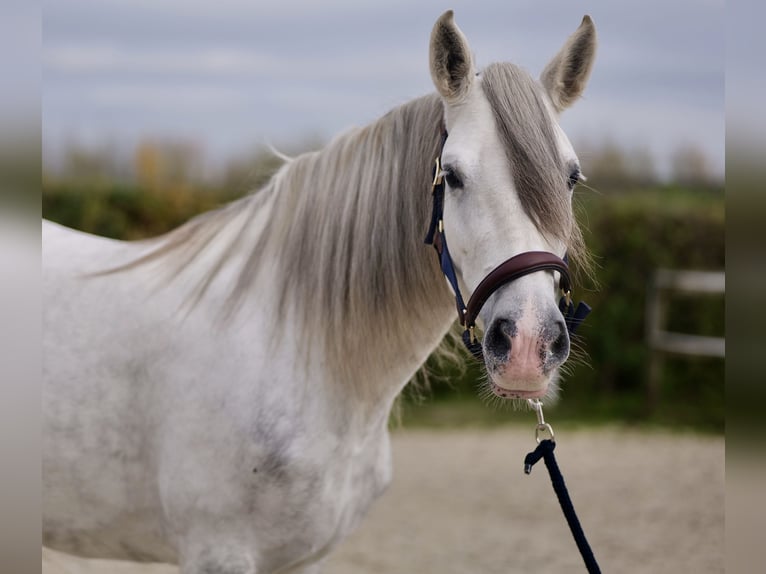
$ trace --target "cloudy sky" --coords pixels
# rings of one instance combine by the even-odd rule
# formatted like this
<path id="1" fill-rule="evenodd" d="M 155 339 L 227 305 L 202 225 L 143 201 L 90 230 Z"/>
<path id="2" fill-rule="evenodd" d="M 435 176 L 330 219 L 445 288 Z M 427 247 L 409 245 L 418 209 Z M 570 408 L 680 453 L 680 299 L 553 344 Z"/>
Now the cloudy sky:
<path id="1" fill-rule="evenodd" d="M 574 142 L 598 143 L 609 137 L 627 148 L 646 146 L 664 171 L 670 154 L 681 145 L 694 144 L 706 152 L 716 173 L 724 172 L 724 0 L 576 1 L 572 0 L 408 1 L 365 2 L 349 0 L 302 1 L 220 0 L 212 3 L 181 0 L 43 0 L 42 134 L 46 160 L 54 159 L 69 142 L 98 146 L 111 142 L 130 150 L 139 140 L 153 136 L 197 141 L 212 161 L 221 161 L 265 142 L 284 147 L 310 136 L 327 138 L 351 126 L 367 123 L 399 104 L 432 90 L 427 61 L 429 32 L 436 18 L 447 8 L 455 8 L 457 21 L 469 39 L 479 66 L 500 60 L 514 61 L 536 76 L 587 12 L 593 17 L 599 34 L 599 54 L 585 98 L 562 116 L 562 124 Z"/>

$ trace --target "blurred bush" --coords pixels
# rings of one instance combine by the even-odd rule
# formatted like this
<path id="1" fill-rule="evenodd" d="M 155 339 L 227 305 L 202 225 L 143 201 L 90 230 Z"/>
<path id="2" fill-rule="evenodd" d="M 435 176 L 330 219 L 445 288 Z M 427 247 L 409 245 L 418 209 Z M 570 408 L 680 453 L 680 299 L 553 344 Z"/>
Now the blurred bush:
<path id="1" fill-rule="evenodd" d="M 585 206 L 588 244 L 596 258 L 598 290 L 582 295 L 595 309 L 581 330 L 582 345 L 590 356 L 591 368 L 578 366 L 564 382 L 564 397 L 576 397 L 577 402 L 594 402 L 592 408 L 607 408 L 617 398 L 628 411 L 622 414 L 635 419 L 650 417 L 672 424 L 702 426 L 722 431 L 724 420 L 724 362 L 719 359 L 670 357 L 665 363 L 661 401 L 657 412 L 647 412 L 646 383 L 649 350 L 645 344 L 645 317 L 648 286 L 655 269 L 722 270 L 725 265 L 725 208 L 723 192 L 666 187 L 616 196 L 590 196 Z M 724 336 L 724 297 L 674 297 L 670 300 L 667 329 L 671 331 L 716 336 Z"/>
<path id="2" fill-rule="evenodd" d="M 43 217 L 64 225 L 106 237 L 121 239 L 139 239 L 158 235 L 172 229 L 197 214 L 214 208 L 234 198 L 216 191 L 182 186 L 152 190 L 132 184 L 115 184 L 101 183 L 89 185 L 66 182 L 44 181 L 42 204 Z"/>

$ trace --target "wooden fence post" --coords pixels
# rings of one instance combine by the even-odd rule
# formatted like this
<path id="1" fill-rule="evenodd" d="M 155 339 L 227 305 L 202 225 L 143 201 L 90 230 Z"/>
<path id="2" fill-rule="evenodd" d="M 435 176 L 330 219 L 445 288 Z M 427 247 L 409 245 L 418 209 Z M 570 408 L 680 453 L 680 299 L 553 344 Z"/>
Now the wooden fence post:
<path id="1" fill-rule="evenodd" d="M 700 294 L 725 294 L 725 272 L 690 271 L 658 269 L 651 279 L 647 296 L 646 317 L 646 341 L 651 353 L 647 370 L 647 407 L 650 412 L 655 409 L 660 398 L 662 368 L 665 354 L 672 354 L 690 356 L 725 357 L 725 338 L 703 336 L 665 331 L 665 323 L 667 316 L 667 295 L 671 293 Z"/>

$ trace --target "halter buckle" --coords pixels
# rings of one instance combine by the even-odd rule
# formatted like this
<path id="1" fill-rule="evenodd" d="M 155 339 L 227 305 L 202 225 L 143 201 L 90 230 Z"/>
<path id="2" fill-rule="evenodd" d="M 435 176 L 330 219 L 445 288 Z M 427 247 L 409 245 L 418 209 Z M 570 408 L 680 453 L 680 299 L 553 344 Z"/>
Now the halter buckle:
<path id="1" fill-rule="evenodd" d="M 564 293 L 564 295 L 566 303 L 567 308 L 570 306 L 571 302 L 571 290 L 566 290 Z"/>
<path id="2" fill-rule="evenodd" d="M 465 329 L 469 334 L 469 339 L 471 344 L 476 343 L 475 324 L 469 325 L 466 317 L 468 312 L 467 308 L 463 308 L 461 322 Z"/>
<path id="3" fill-rule="evenodd" d="M 435 158 L 435 169 L 434 178 L 432 184 L 432 189 L 439 185 L 441 185 L 443 180 L 443 176 L 441 167 L 440 162 L 440 157 Z"/>

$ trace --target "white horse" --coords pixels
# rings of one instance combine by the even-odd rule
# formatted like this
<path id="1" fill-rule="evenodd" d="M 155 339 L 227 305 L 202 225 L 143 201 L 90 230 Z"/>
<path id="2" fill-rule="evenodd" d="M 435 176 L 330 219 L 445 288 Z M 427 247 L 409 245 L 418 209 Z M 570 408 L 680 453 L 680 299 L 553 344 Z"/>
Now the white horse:
<path id="1" fill-rule="evenodd" d="M 430 214 L 432 167 L 440 152 L 446 187 L 443 221 L 462 292 L 471 293 L 487 273 L 509 257 L 532 250 L 574 256 L 583 248 L 571 207 L 571 190 L 580 175 L 578 160 L 556 117 L 582 94 L 595 54 L 595 30 L 588 16 L 542 73 L 540 84 L 512 63 L 493 64 L 477 74 L 470 49 L 450 10 L 437 20 L 430 40 L 430 70 L 437 92 L 400 106 L 372 124 L 337 137 L 324 149 L 289 160 L 263 189 L 155 239 L 132 243 L 107 240 L 47 223 L 43 226 L 44 326 L 44 485 L 43 538 L 45 546 L 84 556 L 179 563 L 183 574 L 316 572 L 323 557 L 353 529 L 392 477 L 387 421 L 395 397 L 441 341 L 455 319 L 451 295 L 431 249 L 422 242 Z M 542 269 L 494 291 L 479 315 L 490 388 L 503 396 L 542 397 L 553 388 L 558 367 L 568 358 L 569 342 L 557 304 L 557 273 Z"/>

